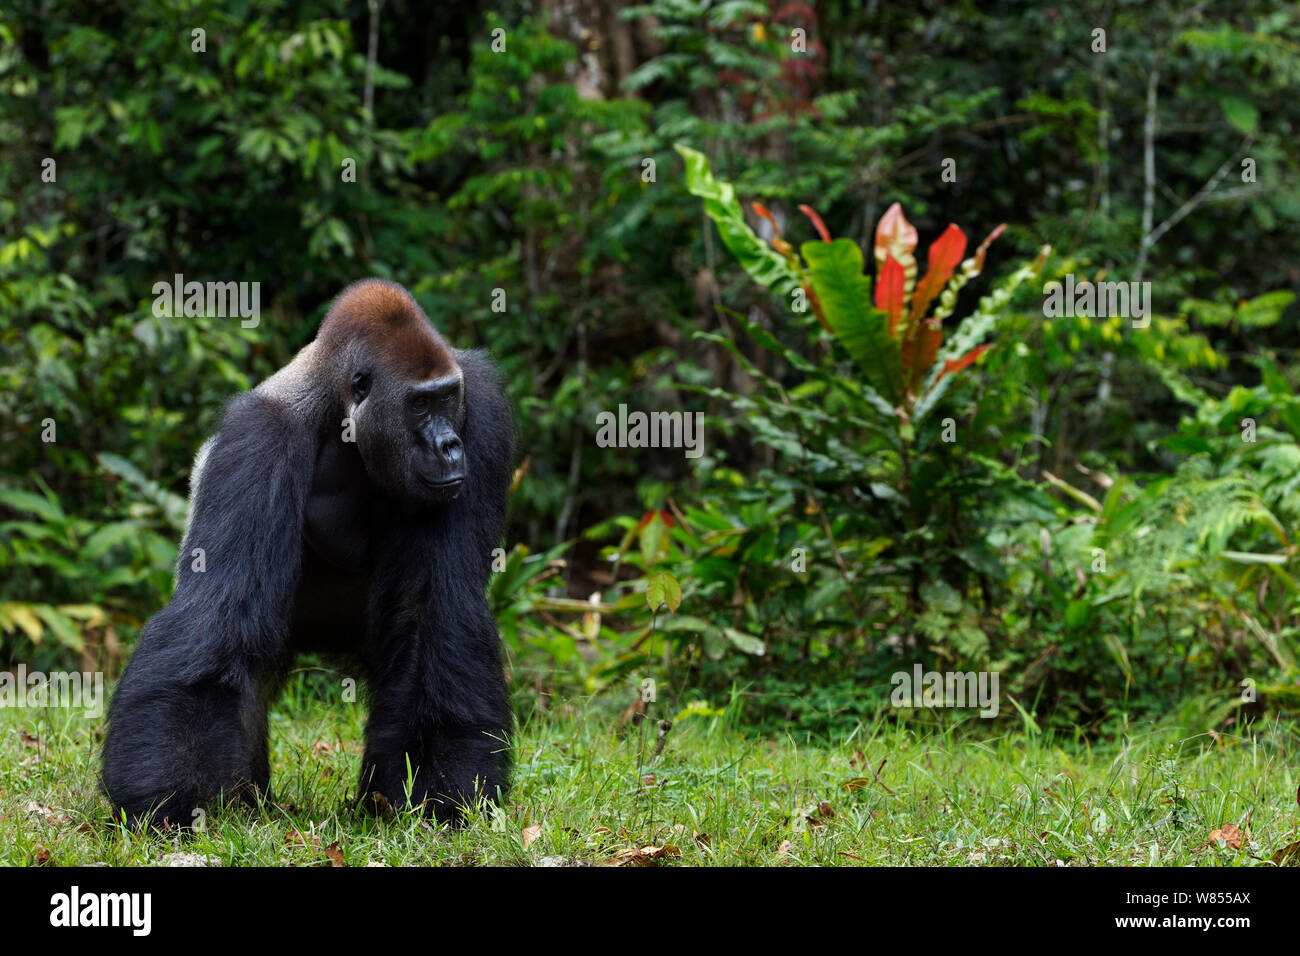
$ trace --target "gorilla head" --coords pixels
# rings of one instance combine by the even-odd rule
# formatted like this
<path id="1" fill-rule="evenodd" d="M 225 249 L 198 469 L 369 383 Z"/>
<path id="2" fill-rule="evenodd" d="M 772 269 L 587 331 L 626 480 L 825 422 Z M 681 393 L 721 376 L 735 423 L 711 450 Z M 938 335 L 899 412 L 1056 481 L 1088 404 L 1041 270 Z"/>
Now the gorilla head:
<path id="1" fill-rule="evenodd" d="M 411 503 L 439 504 L 454 499 L 464 485 L 469 467 L 462 438 L 466 415 L 464 377 L 454 353 L 407 292 L 398 285 L 380 280 L 371 280 L 351 286 L 334 301 L 318 336 L 332 371 L 329 376 L 343 416 L 350 421 L 352 439 L 370 478 L 389 494 Z"/>

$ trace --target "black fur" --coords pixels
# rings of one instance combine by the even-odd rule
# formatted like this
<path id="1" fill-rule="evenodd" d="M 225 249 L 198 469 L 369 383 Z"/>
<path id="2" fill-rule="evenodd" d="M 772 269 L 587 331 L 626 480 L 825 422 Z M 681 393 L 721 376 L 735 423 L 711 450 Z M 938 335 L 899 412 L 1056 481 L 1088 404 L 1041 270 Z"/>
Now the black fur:
<path id="1" fill-rule="evenodd" d="M 134 822 L 148 818 L 188 827 L 196 807 L 268 793 L 267 712 L 297 651 L 340 651 L 360 662 L 372 699 L 358 798 L 380 793 L 392 807 L 407 805 L 408 759 L 414 784 L 408 799 L 455 823 L 463 803 L 504 792 L 508 784 L 510 714 L 497 632 L 485 598 L 492 551 L 500 543 L 513 455 L 514 426 L 491 361 L 481 352 L 455 352 L 465 378 L 465 421 L 461 431 L 467 475 L 459 496 L 443 504 L 425 506 L 385 494 L 368 476 L 355 446 L 339 441 L 337 408 L 326 401 L 316 416 L 254 391 L 235 398 L 210 449 L 192 505 L 172 602 L 149 622 L 111 703 L 101 782 L 116 811 Z M 196 547 L 207 552 L 203 574 L 190 569 Z"/>

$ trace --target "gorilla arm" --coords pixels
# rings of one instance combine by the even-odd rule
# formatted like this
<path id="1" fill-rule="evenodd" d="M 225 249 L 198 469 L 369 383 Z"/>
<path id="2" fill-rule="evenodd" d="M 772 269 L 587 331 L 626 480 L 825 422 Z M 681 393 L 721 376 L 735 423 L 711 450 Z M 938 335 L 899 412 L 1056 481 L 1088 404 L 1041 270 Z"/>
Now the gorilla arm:
<path id="1" fill-rule="evenodd" d="M 250 786 L 265 790 L 269 783 L 265 710 L 283 665 L 291 610 L 302 561 L 302 523 L 318 443 L 313 431 L 290 405 L 255 390 L 232 401 L 221 428 L 195 466 L 189 523 L 180 550 L 176 587 L 171 602 L 147 624 L 138 647 L 119 684 L 110 707 L 102 783 L 114 807 L 134 822 L 150 814 L 183 827 L 191 824 L 194 807 L 222 795 L 247 795 Z"/>

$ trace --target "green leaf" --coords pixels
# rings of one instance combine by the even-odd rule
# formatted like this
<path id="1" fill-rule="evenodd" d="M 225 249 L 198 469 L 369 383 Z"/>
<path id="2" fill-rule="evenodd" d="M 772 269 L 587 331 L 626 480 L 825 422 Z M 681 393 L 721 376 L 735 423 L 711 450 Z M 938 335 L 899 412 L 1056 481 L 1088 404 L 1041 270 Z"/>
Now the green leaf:
<path id="1" fill-rule="evenodd" d="M 723 632 L 730 642 L 742 652 L 755 656 L 763 656 L 766 652 L 765 643 L 757 637 L 730 627 L 725 627 Z"/>
<path id="2" fill-rule="evenodd" d="M 1091 616 L 1092 608 L 1091 600 L 1085 597 L 1071 601 L 1067 606 L 1065 613 L 1065 623 L 1070 630 L 1079 630 L 1087 624 Z"/>
<path id="3" fill-rule="evenodd" d="M 1220 556 L 1224 559 L 1244 564 L 1256 564 L 1285 565 L 1289 559 L 1286 554 L 1271 554 L 1225 550 L 1220 552 Z"/>
<path id="4" fill-rule="evenodd" d="M 1219 97 L 1220 105 L 1224 108 L 1225 116 L 1229 123 L 1244 134 L 1251 134 L 1257 130 L 1259 115 L 1257 108 L 1247 100 L 1234 96 L 1227 95 Z"/>
<path id="5" fill-rule="evenodd" d="M 639 547 L 647 569 L 668 556 L 670 543 L 669 539 L 664 533 L 666 529 L 662 519 L 657 515 L 646 523 L 639 535 Z"/>
<path id="6" fill-rule="evenodd" d="M 102 526 L 90 536 L 81 550 L 81 557 L 86 560 L 94 560 L 101 557 L 114 547 L 137 536 L 141 530 L 136 522 L 116 522 Z"/>
<path id="7" fill-rule="evenodd" d="M 690 193 L 703 198 L 705 213 L 716 225 L 723 242 L 750 276 L 765 287 L 788 300 L 792 291 L 800 285 L 799 278 L 786 260 L 748 226 L 732 185 L 714 178 L 706 158 L 702 153 L 677 143 L 674 147 L 685 161 L 687 187 Z"/>
<path id="8" fill-rule="evenodd" d="M 84 643 L 81 635 L 71 619 L 51 606 L 45 605 L 32 605 L 32 609 L 49 628 L 59 642 L 65 646 L 80 651 Z"/>
<path id="9" fill-rule="evenodd" d="M 886 314 L 875 308 L 870 299 L 871 279 L 863 273 L 864 259 L 861 249 L 852 240 L 841 238 L 829 243 L 819 241 L 804 243 L 801 248 L 804 259 L 808 262 L 811 281 L 831 329 L 850 356 L 863 371 L 869 384 L 887 400 L 897 402 L 902 392 L 902 377 L 898 342 L 889 335 Z"/>
<path id="10" fill-rule="evenodd" d="M 648 605 L 653 612 L 657 612 L 661 605 L 666 605 L 670 612 L 675 612 L 680 606 L 682 599 L 681 586 L 674 576 L 666 572 L 657 572 L 649 578 L 646 591 L 646 600 Z"/>
<path id="11" fill-rule="evenodd" d="M 1295 294 L 1287 290 L 1274 290 L 1262 294 L 1239 304 L 1236 316 L 1237 321 L 1241 326 L 1250 328 L 1272 326 L 1278 322 L 1287 308 L 1295 301 Z"/>
<path id="12" fill-rule="evenodd" d="M 0 503 L 21 512 L 34 514 L 50 524 L 64 524 L 67 519 L 58 503 L 36 493 L 14 489 L 0 488 Z"/>
<path id="13" fill-rule="evenodd" d="M 1106 634 L 1103 639 L 1111 653 L 1125 675 L 1127 684 L 1132 684 L 1134 679 L 1131 665 L 1125 647 L 1114 634 Z"/>

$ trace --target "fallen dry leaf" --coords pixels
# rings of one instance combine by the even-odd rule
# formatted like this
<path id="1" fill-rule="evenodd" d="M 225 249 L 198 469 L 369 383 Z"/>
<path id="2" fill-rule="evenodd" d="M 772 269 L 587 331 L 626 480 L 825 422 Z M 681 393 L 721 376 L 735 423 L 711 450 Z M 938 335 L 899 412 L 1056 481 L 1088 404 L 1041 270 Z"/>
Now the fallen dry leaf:
<path id="1" fill-rule="evenodd" d="M 1221 840 L 1228 848 L 1236 850 L 1241 848 L 1244 836 L 1243 832 L 1235 825 L 1230 823 L 1225 825 L 1220 829 L 1213 830 L 1209 833 L 1208 841 L 1204 846 L 1208 847 Z"/>
<path id="2" fill-rule="evenodd" d="M 834 810 L 828 801 L 821 801 L 812 809 L 808 811 L 802 811 L 806 825 L 811 828 L 826 826 L 829 820 L 835 816 Z"/>
<path id="3" fill-rule="evenodd" d="M 892 790 L 878 778 L 888 758 L 884 758 L 874 772 L 872 778 L 860 777 L 853 778 L 841 785 L 841 789 L 848 791 L 863 789 L 874 784 L 879 786 L 888 793 L 893 794 Z M 866 766 L 864 762 L 855 763 L 850 761 L 855 767 Z"/>
<path id="4" fill-rule="evenodd" d="M 1276 865 L 1281 866 L 1300 864 L 1300 842 L 1294 842 L 1281 848 L 1270 857 L 1270 861 Z"/>
<path id="5" fill-rule="evenodd" d="M 658 847 L 652 846 L 646 846 L 639 848 L 628 848 L 621 850 L 614 854 L 614 866 L 658 866 L 661 859 L 681 857 L 680 851 L 675 845 L 666 844 Z"/>
<path id="6" fill-rule="evenodd" d="M 301 831 L 297 829 L 291 829 L 285 833 L 283 844 L 287 846 L 301 846 L 305 848 L 320 847 L 320 840 L 318 836 L 313 833 L 309 838 L 303 835 Z"/>
<path id="7" fill-rule="evenodd" d="M 536 824 L 522 829 L 522 838 L 524 850 L 526 849 L 542 834 L 542 824 Z"/>
<path id="8" fill-rule="evenodd" d="M 334 841 L 324 849 L 324 854 L 330 862 L 332 867 L 341 867 L 345 866 L 345 856 L 339 845 L 338 841 Z"/>
<path id="9" fill-rule="evenodd" d="M 21 731 L 20 736 L 21 742 L 28 747 L 39 748 L 41 744 L 40 738 L 25 731 Z"/>

